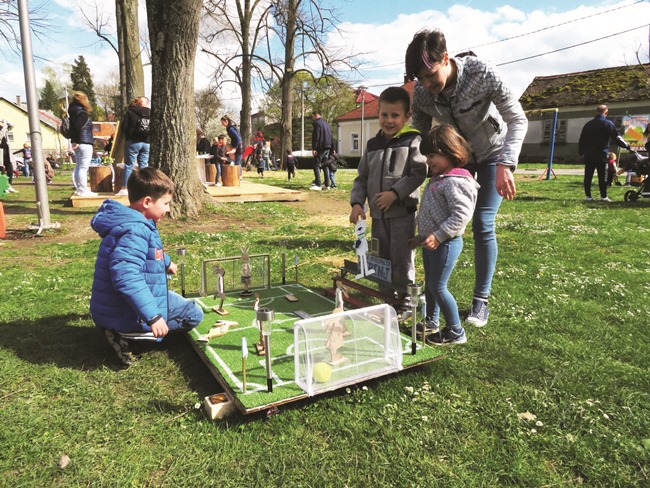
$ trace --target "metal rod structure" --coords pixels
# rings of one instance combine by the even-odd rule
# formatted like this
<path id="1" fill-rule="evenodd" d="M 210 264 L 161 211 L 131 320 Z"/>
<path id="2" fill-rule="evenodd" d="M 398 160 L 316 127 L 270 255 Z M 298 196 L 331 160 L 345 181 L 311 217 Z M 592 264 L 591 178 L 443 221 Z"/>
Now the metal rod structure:
<path id="1" fill-rule="evenodd" d="M 412 311 L 412 354 L 415 355 L 417 348 L 416 326 L 417 320 L 417 309 L 418 305 L 419 297 L 422 291 L 421 285 L 413 284 L 409 284 L 407 287 L 407 293 L 410 298 L 411 307 Z M 425 331 L 423 327 L 423 335 Z M 423 321 L 423 326 L 425 325 Z"/>

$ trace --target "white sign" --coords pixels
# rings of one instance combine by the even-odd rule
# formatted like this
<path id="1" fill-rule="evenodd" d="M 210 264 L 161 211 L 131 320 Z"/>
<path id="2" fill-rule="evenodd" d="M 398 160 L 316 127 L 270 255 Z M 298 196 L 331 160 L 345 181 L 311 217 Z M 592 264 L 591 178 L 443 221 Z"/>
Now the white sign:
<path id="1" fill-rule="evenodd" d="M 391 261 L 386 259 L 380 258 L 376 256 L 368 254 L 367 257 L 368 268 L 375 271 L 374 277 L 390 283 L 392 276 L 392 272 Z"/>

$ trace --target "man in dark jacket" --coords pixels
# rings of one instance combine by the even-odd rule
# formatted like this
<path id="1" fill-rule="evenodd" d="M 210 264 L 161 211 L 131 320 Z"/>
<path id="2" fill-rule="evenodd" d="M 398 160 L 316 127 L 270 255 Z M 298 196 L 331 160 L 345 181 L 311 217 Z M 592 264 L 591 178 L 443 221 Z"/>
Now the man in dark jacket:
<path id="1" fill-rule="evenodd" d="M 321 190 L 321 185 L 320 168 L 323 168 L 325 188 L 330 188 L 330 174 L 329 169 L 325 164 L 333 147 L 333 136 L 331 127 L 322 117 L 319 111 L 312 112 L 313 121 L 312 142 L 312 150 L 315 160 L 314 171 L 315 179 L 310 189 L 313 190 Z"/>
<path id="2" fill-rule="evenodd" d="M 122 188 L 116 195 L 128 195 L 127 186 L 128 179 L 132 172 L 137 158 L 139 168 L 142 169 L 148 167 L 149 152 L 150 148 L 149 140 L 150 114 L 149 101 L 147 97 L 143 96 L 133 100 L 123 118 L 121 123 L 121 127 L 126 139 L 124 161 L 125 165 L 123 177 Z"/>
<path id="3" fill-rule="evenodd" d="M 607 173 L 608 155 L 612 141 L 620 147 L 631 151 L 630 145 L 626 143 L 618 133 L 613 123 L 606 118 L 609 110 L 605 104 L 597 106 L 596 116 L 584 125 L 579 140 L 578 147 L 579 155 L 584 157 L 585 166 L 584 183 L 584 189 L 587 201 L 593 201 L 591 194 L 591 186 L 594 170 L 597 170 L 601 202 L 612 202 L 607 196 L 607 184 L 606 177 Z"/>

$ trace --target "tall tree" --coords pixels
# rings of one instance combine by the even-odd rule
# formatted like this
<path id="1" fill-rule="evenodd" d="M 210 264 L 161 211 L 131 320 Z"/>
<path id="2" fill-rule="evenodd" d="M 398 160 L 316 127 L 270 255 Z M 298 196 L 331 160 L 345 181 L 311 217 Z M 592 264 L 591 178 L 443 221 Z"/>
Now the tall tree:
<path id="1" fill-rule="evenodd" d="M 125 107 L 131 99 L 145 94 L 144 73 L 141 56 L 142 51 L 138 15 L 138 0 L 115 0 L 114 26 L 112 20 L 112 16 L 100 9 L 96 3 L 88 11 L 80 6 L 80 10 L 85 24 L 95 32 L 97 36 L 114 50 L 118 58 L 119 68 L 120 106 Z"/>
<path id="2" fill-rule="evenodd" d="M 329 49 L 325 42 L 327 33 L 335 27 L 338 21 L 333 10 L 322 5 L 320 0 L 273 0 L 272 12 L 274 21 L 272 28 L 283 45 L 283 59 L 274 61 L 269 43 L 269 66 L 279 83 L 282 95 L 281 134 L 281 148 L 283 155 L 289 147 L 292 139 L 292 126 L 294 91 L 294 79 L 300 71 L 320 72 L 316 77 L 328 81 L 329 77 L 322 78 L 327 74 L 336 75 L 338 67 L 357 69 L 353 56 Z M 301 68 L 296 69 L 297 62 Z"/>
<path id="3" fill-rule="evenodd" d="M 175 182 L 177 187 L 170 214 L 172 218 L 197 216 L 204 204 L 211 200 L 199 179 L 195 157 L 194 68 L 202 0 L 146 0 L 148 22 L 151 44 L 152 77 L 151 148 L 150 160 L 152 165 L 159 168 Z"/>
<path id="4" fill-rule="evenodd" d="M 96 103 L 96 97 L 94 89 L 94 83 L 88 66 L 82 54 L 73 62 L 72 70 L 70 74 L 70 78 L 72 83 L 72 89 L 76 91 L 83 91 L 87 96 L 93 108 Z"/>
<path id="5" fill-rule="evenodd" d="M 105 80 L 97 85 L 96 90 L 98 105 L 100 105 L 106 114 L 108 120 L 121 120 L 125 107 L 122 103 L 120 91 L 120 83 L 119 76 L 116 72 L 112 72 Z"/>
<path id="6" fill-rule="evenodd" d="M 116 15 L 118 31 L 120 67 L 123 66 L 126 100 L 127 102 L 134 98 L 145 95 L 144 76 L 144 72 L 141 57 L 142 49 L 141 51 L 138 11 L 138 0 L 116 0 Z"/>
<path id="7" fill-rule="evenodd" d="M 18 7 L 16 0 L 0 0 L 0 52 L 6 58 L 8 58 L 8 53 L 21 54 L 21 46 Z M 46 18 L 41 11 L 42 6 L 29 9 L 30 27 L 32 34 L 37 37 L 42 39 L 49 28 Z"/>
<path id="8" fill-rule="evenodd" d="M 222 109 L 222 103 L 216 89 L 209 87 L 195 91 L 195 107 L 196 121 L 197 125 L 205 131 L 215 122 L 220 118 L 220 112 Z"/>
<path id="9" fill-rule="evenodd" d="M 60 109 L 60 97 L 56 92 L 52 83 L 50 80 L 46 80 L 45 84 L 43 88 L 40 93 L 39 108 L 43 110 L 47 110 L 51 111 L 57 115 Z"/>
<path id="10" fill-rule="evenodd" d="M 271 6 L 271 0 L 209 0 L 204 3 L 209 22 L 206 23 L 206 31 L 202 36 L 205 45 L 201 50 L 217 58 L 218 64 L 214 77 L 218 84 L 228 79 L 223 75 L 230 71 L 240 89 L 242 100 L 242 106 L 240 114 L 240 129 L 244 141 L 249 141 L 251 134 L 250 122 L 251 112 L 252 73 L 255 68 L 254 53 L 259 42 L 267 31 L 264 27 L 266 23 L 266 16 Z M 234 39 L 236 48 L 232 49 L 228 48 L 229 43 L 224 41 Z M 213 43 L 217 43 L 219 48 L 214 48 Z"/>

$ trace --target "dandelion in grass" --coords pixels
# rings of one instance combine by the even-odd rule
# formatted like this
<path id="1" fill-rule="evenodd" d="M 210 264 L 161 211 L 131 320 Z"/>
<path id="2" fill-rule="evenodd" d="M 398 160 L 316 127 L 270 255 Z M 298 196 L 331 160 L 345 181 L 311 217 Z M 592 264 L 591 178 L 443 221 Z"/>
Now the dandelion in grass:
<path id="1" fill-rule="evenodd" d="M 536 424 L 536 426 L 541 427 L 543 426 L 543 422 L 541 421 L 537 421 Z"/>
<path id="2" fill-rule="evenodd" d="M 428 420 L 428 416 L 423 416 L 421 417 L 422 421 L 427 422 L 428 422 L 429 418 Z"/>

